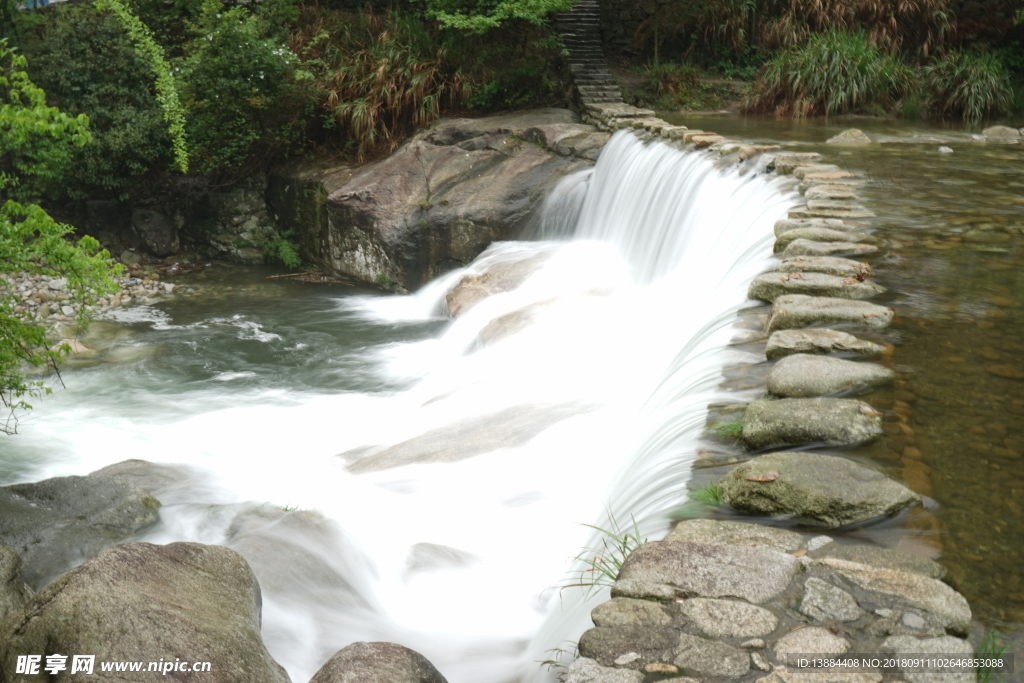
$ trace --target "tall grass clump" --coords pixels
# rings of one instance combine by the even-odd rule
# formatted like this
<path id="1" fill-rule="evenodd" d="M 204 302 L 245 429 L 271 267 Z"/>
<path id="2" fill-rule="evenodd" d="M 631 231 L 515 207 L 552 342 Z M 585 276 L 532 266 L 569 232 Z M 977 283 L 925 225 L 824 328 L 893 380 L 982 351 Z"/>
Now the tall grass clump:
<path id="1" fill-rule="evenodd" d="M 413 127 L 426 124 L 439 116 L 444 106 L 456 106 L 470 95 L 469 84 L 458 69 L 446 64 L 446 46 L 437 42 L 421 20 L 392 11 L 378 14 L 369 8 L 358 13 L 307 8 L 300 18 L 300 27 L 293 35 L 289 46 L 302 60 L 301 75 L 330 125 L 339 128 L 350 140 L 357 157 L 362 160 L 374 154 L 392 152 Z"/>
<path id="2" fill-rule="evenodd" d="M 1014 101 L 1009 72 L 994 54 L 977 54 L 964 51 L 951 51 L 923 70 L 924 79 L 928 94 L 927 107 L 930 112 L 944 118 L 962 118 L 965 122 L 974 123 L 985 117 L 1004 115 L 1010 111 Z"/>
<path id="3" fill-rule="evenodd" d="M 839 30 L 810 36 L 805 44 L 785 50 L 767 63 L 757 77 L 754 88 L 744 105 L 747 112 L 770 113 L 783 116 L 827 116 L 856 112 L 879 113 L 890 108 L 902 97 L 915 89 L 917 78 L 913 69 L 871 43 L 864 32 L 846 33 Z"/>
<path id="4" fill-rule="evenodd" d="M 572 582 L 564 585 L 563 588 L 577 587 L 586 588 L 588 597 L 593 590 L 613 585 L 625 561 L 631 553 L 645 543 L 646 539 L 641 537 L 640 532 L 635 520 L 633 519 L 632 530 L 621 530 L 609 515 L 611 529 L 607 529 L 588 524 L 584 525 L 601 533 L 601 546 L 587 548 L 574 559 L 583 563 L 584 568 L 578 571 L 576 579 Z"/>

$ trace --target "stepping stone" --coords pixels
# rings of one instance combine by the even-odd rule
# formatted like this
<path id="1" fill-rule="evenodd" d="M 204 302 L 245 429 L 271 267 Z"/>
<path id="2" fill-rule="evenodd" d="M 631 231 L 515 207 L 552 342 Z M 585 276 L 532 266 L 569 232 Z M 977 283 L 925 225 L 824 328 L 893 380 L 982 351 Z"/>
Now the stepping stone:
<path id="1" fill-rule="evenodd" d="M 739 159 L 743 161 L 766 152 L 780 149 L 780 146 L 776 145 L 746 145 L 739 148 Z"/>
<path id="2" fill-rule="evenodd" d="M 724 142 L 725 138 L 721 135 L 699 135 L 691 137 L 690 141 L 694 143 L 698 149 L 706 148 L 717 143 Z"/>
<path id="3" fill-rule="evenodd" d="M 873 363 L 862 363 L 817 355 L 803 354 L 794 354 L 781 359 L 769 373 L 767 380 L 768 391 L 773 395 L 791 398 L 811 397 L 863 389 L 892 382 L 897 374 L 888 368 Z"/>
<path id="4" fill-rule="evenodd" d="M 867 404 L 853 399 L 821 398 L 793 398 L 774 400 L 757 400 L 749 405 L 744 416 L 742 440 L 753 451 L 767 448 L 821 444 L 834 447 L 846 447 L 859 445 L 874 440 L 882 434 L 881 415 Z"/>
<path id="5" fill-rule="evenodd" d="M 868 218 L 875 217 L 874 213 L 866 210 L 856 209 L 813 209 L 807 206 L 807 208 L 791 210 L 789 213 L 789 218 L 836 218 L 840 219 L 847 218 Z"/>
<path id="6" fill-rule="evenodd" d="M 792 241 L 781 254 L 782 258 L 786 259 L 796 256 L 829 256 L 837 254 L 848 254 L 861 257 L 878 253 L 880 249 L 875 245 L 843 241 L 823 242 L 800 238 Z"/>
<path id="7" fill-rule="evenodd" d="M 795 532 L 775 527 L 728 520 L 691 519 L 680 522 L 666 537 L 665 541 L 686 541 L 712 545 L 731 545 L 751 547 L 762 547 L 776 550 L 785 553 L 791 553 L 804 546 L 804 538 Z"/>
<path id="8" fill-rule="evenodd" d="M 775 172 L 779 175 L 790 175 L 797 167 L 820 165 L 820 154 L 816 153 L 779 153 L 774 155 L 774 164 L 769 166 L 771 168 L 773 165 Z"/>
<path id="9" fill-rule="evenodd" d="M 846 242 L 866 244 L 877 244 L 880 240 L 871 234 L 860 232 L 850 232 L 820 227 L 804 227 L 787 231 L 777 238 L 774 247 L 776 253 L 783 251 L 789 244 L 798 239 L 802 239 L 819 242 Z"/>
<path id="10" fill-rule="evenodd" d="M 833 164 L 812 164 L 799 166 L 793 169 L 792 174 L 795 177 L 802 180 L 809 174 L 820 173 L 833 173 L 841 170 L 840 167 Z"/>
<path id="11" fill-rule="evenodd" d="M 714 135 L 714 132 L 707 132 L 700 130 L 687 130 L 683 135 L 682 139 L 684 143 L 689 143 L 694 136 L 701 135 Z"/>
<path id="12" fill-rule="evenodd" d="M 774 226 L 775 237 L 779 237 L 787 232 L 798 229 L 809 228 L 825 228 L 840 231 L 849 230 L 844 221 L 837 219 L 783 219 L 776 222 Z"/>
<path id="13" fill-rule="evenodd" d="M 873 142 L 863 131 L 854 128 L 848 129 L 828 139 L 825 144 L 848 145 L 854 145 L 869 144 Z"/>
<path id="14" fill-rule="evenodd" d="M 808 198 L 806 204 L 809 210 L 831 210 L 854 211 L 865 211 L 864 207 L 848 200 L 818 199 Z"/>
<path id="15" fill-rule="evenodd" d="M 830 181 L 834 181 L 844 179 L 853 179 L 858 177 L 856 175 L 848 171 L 839 170 L 841 171 L 830 171 L 816 172 L 805 174 L 803 178 L 804 182 L 813 180 Z"/>
<path id="16" fill-rule="evenodd" d="M 798 186 L 798 191 L 805 193 L 812 188 L 824 186 L 845 186 L 853 189 L 857 188 L 866 183 L 865 179 L 850 175 L 840 178 L 805 178 Z"/>
<path id="17" fill-rule="evenodd" d="M 945 568 L 933 560 L 920 556 L 872 545 L 850 545 L 834 543 L 829 543 L 817 549 L 809 551 L 809 556 L 814 559 L 833 558 L 866 565 L 877 568 L 884 568 L 913 573 L 940 580 L 945 576 Z"/>
<path id="18" fill-rule="evenodd" d="M 861 301 L 827 297 L 814 297 L 793 294 L 779 297 L 774 301 L 765 329 L 766 334 L 779 330 L 805 327 L 817 324 L 828 325 L 839 323 L 845 323 L 878 329 L 887 328 L 894 314 L 893 309 Z"/>
<path id="19" fill-rule="evenodd" d="M 867 299 L 886 291 L 885 288 L 870 281 L 861 281 L 854 277 L 843 277 L 820 273 L 788 273 L 777 271 L 759 275 L 752 281 L 748 289 L 748 298 L 771 302 L 784 294 L 798 294 L 855 299 Z"/>
<path id="20" fill-rule="evenodd" d="M 815 272 L 847 277 L 855 277 L 862 280 L 871 276 L 873 272 L 870 266 L 866 263 L 838 257 L 822 256 L 792 256 L 781 261 L 773 270 L 777 272 L 798 273 L 811 273 Z"/>
<path id="21" fill-rule="evenodd" d="M 849 352 L 867 356 L 878 354 L 885 348 L 881 345 L 859 339 L 849 333 L 823 328 L 800 330 L 780 330 L 773 333 L 767 342 L 766 356 L 769 361 L 795 354 L 826 354 L 834 351 Z"/>
<path id="22" fill-rule="evenodd" d="M 843 200 L 841 199 L 853 200 L 859 198 L 853 186 L 847 185 L 823 184 L 808 188 L 804 193 L 806 200 Z"/>

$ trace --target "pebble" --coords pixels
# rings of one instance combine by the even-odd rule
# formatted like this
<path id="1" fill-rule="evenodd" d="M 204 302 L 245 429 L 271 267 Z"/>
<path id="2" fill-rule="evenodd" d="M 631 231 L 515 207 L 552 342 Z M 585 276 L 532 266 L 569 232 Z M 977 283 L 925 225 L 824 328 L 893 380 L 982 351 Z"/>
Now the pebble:
<path id="1" fill-rule="evenodd" d="M 949 154 L 953 153 L 953 149 L 947 146 L 940 146 L 937 151 L 941 154 Z"/>

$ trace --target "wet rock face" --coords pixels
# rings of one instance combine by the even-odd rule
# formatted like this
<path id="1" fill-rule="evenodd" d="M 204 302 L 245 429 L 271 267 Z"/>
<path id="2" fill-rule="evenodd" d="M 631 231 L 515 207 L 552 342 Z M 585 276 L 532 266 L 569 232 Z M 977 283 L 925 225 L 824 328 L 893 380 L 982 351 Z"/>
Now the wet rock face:
<path id="1" fill-rule="evenodd" d="M 83 560 L 94 556 L 106 547 L 130 537 L 143 528 L 157 522 L 160 502 L 125 478 L 99 475 L 60 477 L 29 484 L 19 484 L 0 488 L 0 542 L 13 547 L 24 560 L 23 574 L 26 582 L 37 589 Z"/>
<path id="2" fill-rule="evenodd" d="M 882 435 L 881 415 L 865 403 L 852 399 L 814 398 L 759 400 L 750 404 L 744 416 L 742 440 L 750 449 L 757 450 L 774 447 L 820 444 L 835 447 L 849 447 L 869 442 Z"/>
<path id="3" fill-rule="evenodd" d="M 24 582 L 21 575 L 22 562 L 20 557 L 14 549 L 8 546 L 0 545 L 0 622 L 9 614 L 21 609 L 33 593 Z"/>
<path id="4" fill-rule="evenodd" d="M 17 656 L 29 653 L 93 653 L 98 661 L 146 661 L 187 655 L 189 662 L 211 662 L 211 671 L 202 673 L 202 679 L 219 683 L 288 683 L 289 677 L 264 648 L 260 635 L 261 595 L 259 585 L 242 557 L 227 548 L 190 543 L 157 546 L 146 543 L 128 543 L 111 548 L 54 581 L 29 601 L 24 608 L 0 623 L 0 668 L 14 672 Z M 182 679 L 183 673 L 173 677 L 164 672 L 132 673 L 132 680 L 151 682 Z"/>
<path id="5" fill-rule="evenodd" d="M 460 281 L 445 297 L 450 316 L 457 317 L 484 299 L 497 294 L 512 291 L 520 286 L 548 260 L 550 254 L 539 254 L 525 259 L 496 264 L 481 273 L 465 275 Z"/>
<path id="6" fill-rule="evenodd" d="M 309 683 L 446 683 L 446 680 L 427 659 L 420 654 L 399 644 L 387 642 L 358 642 L 345 647 L 329 659 L 317 672 Z"/>
<path id="7" fill-rule="evenodd" d="M 922 559 L 869 547 L 857 563 L 818 555 L 837 545 L 824 535 L 809 540 L 790 531 L 737 522 L 690 520 L 680 523 L 667 538 L 700 538 L 706 542 L 670 541 L 648 543 L 631 553 L 612 593 L 634 592 L 640 564 L 651 579 L 644 600 L 616 598 L 594 609 L 593 618 L 600 626 L 584 633 L 580 640 L 580 658 L 570 665 L 567 680 L 579 683 L 640 683 L 654 674 L 669 674 L 677 682 L 748 680 L 764 670 L 772 683 L 880 683 L 880 673 L 807 673 L 784 667 L 786 657 L 796 654 L 834 655 L 846 652 L 914 652 L 957 653 L 970 644 L 945 632 L 960 633 L 970 615 L 962 596 L 932 577 L 886 565 L 912 566 Z M 736 593 L 743 586 L 742 572 L 733 572 L 729 595 L 717 595 L 722 587 L 709 579 L 753 556 L 719 554 L 722 564 L 703 563 L 711 548 L 759 553 L 760 572 L 783 580 L 755 604 Z M 608 620 L 609 614 L 629 614 L 628 624 Z M 793 548 L 788 552 L 778 552 L 778 547 Z M 672 587 L 663 593 L 657 585 Z"/>
<path id="8" fill-rule="evenodd" d="M 842 392 L 846 393 L 889 383 L 895 379 L 896 373 L 892 370 L 876 364 L 855 362 L 836 358 L 805 354 L 787 355 L 773 367 L 768 376 L 767 383 L 768 391 L 776 396 L 787 397 L 812 397 Z"/>
<path id="9" fill-rule="evenodd" d="M 878 344 L 859 339 L 851 334 L 829 329 L 818 328 L 802 330 L 780 330 L 773 333 L 767 342 L 766 355 L 768 361 L 794 354 L 825 354 L 837 351 L 867 356 L 879 353 L 885 348 Z"/>
<path id="10" fill-rule="evenodd" d="M 137 209 L 132 212 L 132 228 L 147 249 L 156 256 L 161 257 L 169 256 L 177 251 L 180 245 L 176 228 L 170 218 L 161 213 L 142 209 Z"/>
<path id="11" fill-rule="evenodd" d="M 874 470 L 841 457 L 805 452 L 784 452 L 769 454 L 744 463 L 730 472 L 720 482 L 723 501 L 737 509 L 763 515 L 793 515 L 807 523 L 836 527 L 876 518 L 920 502 L 920 497 L 903 485 Z"/>

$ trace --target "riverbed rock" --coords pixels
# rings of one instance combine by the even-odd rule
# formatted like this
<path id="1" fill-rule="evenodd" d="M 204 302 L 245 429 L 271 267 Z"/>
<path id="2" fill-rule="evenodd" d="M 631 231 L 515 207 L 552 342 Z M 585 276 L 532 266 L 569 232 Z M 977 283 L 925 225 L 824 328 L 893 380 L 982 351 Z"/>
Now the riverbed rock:
<path id="1" fill-rule="evenodd" d="M 313 676 L 309 683 L 446 683 L 446 679 L 425 657 L 411 649 L 392 642 L 356 642 L 338 651 Z"/>
<path id="2" fill-rule="evenodd" d="M 873 272 L 870 266 L 866 263 L 840 257 L 799 255 L 786 258 L 782 260 L 773 268 L 773 272 L 800 273 L 821 273 L 835 276 L 852 277 L 863 280 L 872 276 Z"/>
<path id="3" fill-rule="evenodd" d="M 968 641 L 947 635 L 933 638 L 920 638 L 905 635 L 888 637 L 882 644 L 882 652 L 914 658 L 924 655 L 931 655 L 937 658 L 953 658 L 958 659 L 975 656 L 973 648 Z M 903 670 L 903 675 L 909 683 L 974 683 L 977 679 L 974 671 L 921 672 Z"/>
<path id="4" fill-rule="evenodd" d="M 821 324 L 828 325 L 843 323 L 877 329 L 886 328 L 894 316 L 893 309 L 866 302 L 828 297 L 814 297 L 792 294 L 775 298 L 764 332 L 769 333 L 779 330 L 798 328 Z"/>
<path id="5" fill-rule="evenodd" d="M 793 242 L 799 239 L 830 243 L 837 242 L 846 242 L 866 244 L 875 244 L 878 240 L 870 234 L 859 232 L 853 232 L 815 227 L 807 227 L 788 231 L 776 239 L 774 249 L 776 253 L 782 252 Z"/>
<path id="6" fill-rule="evenodd" d="M 671 618 L 657 602 L 628 598 L 614 598 L 599 605 L 592 610 L 591 619 L 597 627 L 629 625 L 654 626 L 664 626 L 671 623 Z"/>
<path id="7" fill-rule="evenodd" d="M 854 145 L 869 144 L 873 142 L 869 136 L 859 129 L 851 128 L 844 131 L 826 140 L 826 144 L 845 145 Z"/>
<path id="8" fill-rule="evenodd" d="M 648 599 L 671 599 L 677 596 L 698 597 L 737 597 L 755 604 L 765 602 L 784 590 L 800 567 L 796 558 L 769 548 L 706 544 L 681 541 L 647 542 L 632 553 L 625 562 L 612 589 L 612 596 Z"/>
<path id="9" fill-rule="evenodd" d="M 14 548 L 4 545 L 0 545 L 0 623 L 9 614 L 21 609 L 33 593 L 23 580 L 21 571 L 22 563 L 20 556 Z"/>
<path id="10" fill-rule="evenodd" d="M 835 635 L 825 628 L 819 627 L 808 627 L 793 631 L 782 638 L 775 644 L 775 651 L 781 660 L 789 655 L 806 654 L 813 654 L 825 656 L 834 656 L 847 652 L 850 646 L 849 642 L 843 638 Z"/>
<path id="11" fill-rule="evenodd" d="M 847 592 L 820 579 L 811 576 L 805 583 L 805 591 L 800 603 L 799 611 L 806 616 L 819 621 L 828 622 L 850 622 L 858 620 L 866 614 L 859 606 L 855 598 Z"/>
<path id="12" fill-rule="evenodd" d="M 712 545 L 735 545 L 739 546 L 768 548 L 784 553 L 792 553 L 804 545 L 803 537 L 791 531 L 776 527 L 726 520 L 692 519 L 680 522 L 666 537 L 665 541 L 686 541 Z"/>
<path id="13" fill-rule="evenodd" d="M 35 483 L 18 484 L 0 488 L 0 543 L 12 546 L 20 553 L 24 562 L 23 573 L 26 583 L 37 589 L 82 561 L 94 556 L 105 548 L 129 537 L 157 521 L 160 502 L 125 478 L 89 475 L 53 478 Z"/>
<path id="14" fill-rule="evenodd" d="M 1007 139 L 1015 139 L 1019 140 L 1022 136 L 1019 130 L 1017 129 L 1002 125 L 996 125 L 983 129 L 982 133 L 986 138 Z"/>
<path id="15" fill-rule="evenodd" d="M 579 655 L 593 659 L 603 666 L 611 667 L 627 657 L 630 668 L 639 668 L 649 663 L 669 659 L 669 654 L 678 643 L 678 635 L 670 626 L 660 627 L 633 625 L 622 625 L 609 627 L 596 627 L 584 632 L 579 641 Z"/>
<path id="16" fill-rule="evenodd" d="M 550 254 L 543 253 L 529 256 L 520 260 L 495 263 L 480 273 L 471 273 L 464 276 L 459 282 L 445 297 L 450 317 L 457 317 L 484 299 L 495 294 L 513 291 L 521 285 L 549 259 Z"/>
<path id="17" fill-rule="evenodd" d="M 642 683 L 644 676 L 642 672 L 629 669 L 618 669 L 610 667 L 603 667 L 594 660 L 586 657 L 579 657 L 570 664 L 566 674 L 565 683 Z"/>
<path id="18" fill-rule="evenodd" d="M 843 277 L 819 273 L 788 273 L 779 271 L 760 274 L 752 281 L 748 289 L 748 298 L 771 302 L 785 294 L 803 294 L 813 296 L 822 296 L 853 299 L 866 299 L 885 292 L 885 288 L 870 281 L 862 281 L 852 277 Z"/>
<path id="19" fill-rule="evenodd" d="M 782 219 L 777 221 L 774 225 L 774 232 L 777 238 L 786 233 L 794 230 L 810 228 L 822 228 L 840 231 L 849 229 L 845 222 L 839 219 Z"/>
<path id="20" fill-rule="evenodd" d="M 837 241 L 825 242 L 801 238 L 791 241 L 781 255 L 784 260 L 797 256 L 831 256 L 837 254 L 847 254 L 859 257 L 869 256 L 879 252 L 879 248 L 873 244 L 860 243 L 849 241 Z"/>
<path id="21" fill-rule="evenodd" d="M 942 579 L 945 575 L 945 568 L 933 560 L 920 556 L 872 545 L 853 545 L 830 543 L 807 553 L 814 559 L 829 557 L 879 568 L 886 568 L 904 572 L 916 573 L 934 579 Z"/>
<path id="22" fill-rule="evenodd" d="M 878 438 L 883 432 L 879 414 L 867 404 L 853 399 L 819 398 L 795 398 L 775 400 L 756 400 L 749 405 L 744 417 L 742 440 L 752 451 L 773 447 L 821 444 L 836 447 L 848 447 L 862 444 Z"/>
<path id="23" fill-rule="evenodd" d="M 792 329 L 775 331 L 768 340 L 766 348 L 766 358 L 772 360 L 794 354 L 825 354 L 837 351 L 867 356 L 878 354 L 885 348 L 881 345 L 859 339 L 852 334 L 825 328 L 813 328 L 809 329 Z"/>
<path id="24" fill-rule="evenodd" d="M 304 166 L 281 173 L 272 182 L 271 197 L 275 212 L 282 216 L 281 229 L 294 229 L 308 255 L 330 273 L 370 283 L 392 282 L 410 291 L 456 267 L 466 266 L 492 242 L 515 236 L 529 223 L 546 195 L 565 175 L 592 166 L 599 148 L 596 138 L 578 151 L 582 157 L 561 155 L 576 148 L 563 146 L 580 135 L 557 139 L 554 152 L 543 145 L 559 136 L 550 126 L 578 125 L 577 116 L 567 109 L 541 109 L 474 119 L 441 119 L 409 140 L 388 157 L 358 167 L 338 166 L 324 169 Z M 319 211 L 296 211 L 298 204 L 314 204 L 304 193 L 318 197 Z M 530 129 L 544 144 L 526 141 L 523 136 Z"/>
<path id="25" fill-rule="evenodd" d="M 739 678 L 747 674 L 750 668 L 750 658 L 746 652 L 722 642 L 710 640 L 682 633 L 679 637 L 679 643 L 673 654 L 673 662 L 685 674 L 709 676 L 718 676 L 733 679 Z"/>
<path id="26" fill-rule="evenodd" d="M 288 683 L 289 677 L 265 649 L 260 636 L 261 596 L 259 584 L 240 555 L 224 547 L 178 542 L 163 546 L 130 542 L 106 550 L 84 564 L 59 577 L 31 599 L 24 608 L 0 623 L 0 668 L 13 672 L 17 657 L 28 653 L 92 654 L 99 661 L 151 661 L 160 658 L 187 657 L 190 662 L 212 662 L 212 671 L 201 674 L 202 680 L 217 683 Z M 130 680 L 148 683 L 170 680 L 164 672 L 134 672 Z"/>
<path id="27" fill-rule="evenodd" d="M 859 362 L 808 354 L 794 354 L 781 359 L 769 373 L 767 380 L 768 391 L 777 396 L 792 398 L 809 397 L 859 390 L 889 383 L 896 379 L 896 373 L 892 370 L 876 364 Z"/>
<path id="28" fill-rule="evenodd" d="M 970 629 L 971 611 L 965 598 L 943 582 L 916 573 L 876 567 L 833 558 L 826 558 L 812 561 L 812 566 L 826 567 L 861 588 L 909 605 L 921 611 L 929 621 L 934 621 L 947 631 L 956 635 L 966 635 Z"/>
<path id="29" fill-rule="evenodd" d="M 800 451 L 768 454 L 742 464 L 725 476 L 720 483 L 723 501 L 739 510 L 762 515 L 793 515 L 809 523 L 830 527 L 837 527 L 873 519 L 920 502 L 920 497 L 904 486 L 877 471 L 844 458 Z"/>
<path id="30" fill-rule="evenodd" d="M 179 238 L 173 222 L 164 214 L 153 211 L 135 208 L 132 212 L 131 224 L 132 228 L 142 241 L 147 249 L 156 256 L 161 257 L 168 256 L 176 252 L 180 246 Z"/>
<path id="31" fill-rule="evenodd" d="M 722 637 L 742 637 L 746 638 L 769 635 L 778 627 L 778 619 L 771 611 L 742 601 L 702 598 L 691 598 L 680 603 L 680 610 L 688 619 L 692 620 L 705 635 L 715 638 Z"/>

